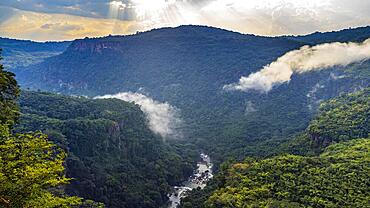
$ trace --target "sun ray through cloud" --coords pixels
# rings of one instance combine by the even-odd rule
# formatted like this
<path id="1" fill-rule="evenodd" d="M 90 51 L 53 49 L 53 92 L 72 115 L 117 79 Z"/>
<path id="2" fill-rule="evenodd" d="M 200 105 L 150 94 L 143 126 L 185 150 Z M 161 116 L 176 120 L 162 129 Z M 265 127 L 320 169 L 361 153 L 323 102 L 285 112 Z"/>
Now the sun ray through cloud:
<path id="1" fill-rule="evenodd" d="M 318 31 L 329 31 L 368 25 L 370 21 L 370 2 L 361 0 L 241 0 L 104 0 L 95 0 L 91 1 L 83 0 L 75 2 L 59 0 L 51 2 L 44 0 L 27 0 L 27 5 L 24 1 L 2 0 L 0 6 L 6 10 L 15 9 L 19 10 L 9 18 L 6 11 L 0 14 L 0 24 L 4 24 L 5 20 L 12 19 L 22 20 L 14 15 L 20 15 L 21 11 L 52 15 L 58 15 L 62 18 L 56 22 L 64 20 L 63 16 L 75 16 L 74 21 L 81 20 L 79 17 L 88 18 L 92 21 L 101 22 L 99 21 L 111 22 L 109 31 L 105 30 L 107 34 L 128 34 L 139 31 L 146 31 L 154 28 L 171 27 L 190 24 L 195 25 L 207 25 L 245 33 L 268 36 L 306 34 Z M 124 33 L 121 29 L 122 21 L 126 23 L 130 22 L 130 30 Z M 12 35 L 18 36 L 23 34 L 24 38 L 30 37 L 20 30 Z M 41 28 L 34 33 L 44 32 L 45 28 Z M 82 22 L 70 22 L 69 24 L 78 25 Z M 100 31 L 96 36 L 101 35 Z"/>

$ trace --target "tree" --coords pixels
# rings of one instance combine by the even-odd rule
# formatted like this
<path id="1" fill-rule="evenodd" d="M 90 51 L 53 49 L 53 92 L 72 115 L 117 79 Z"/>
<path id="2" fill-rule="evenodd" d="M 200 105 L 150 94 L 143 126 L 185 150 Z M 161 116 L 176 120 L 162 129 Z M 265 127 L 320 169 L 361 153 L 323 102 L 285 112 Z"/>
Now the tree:
<path id="1" fill-rule="evenodd" d="M 66 154 L 62 149 L 56 147 L 52 142 L 48 141 L 47 136 L 39 132 L 33 133 L 12 135 L 10 129 L 16 122 L 19 115 L 19 111 L 16 100 L 19 96 L 20 90 L 14 77 L 14 74 L 3 70 L 5 69 L 0 63 L 0 207 L 14 207 L 18 208 L 39 207 L 51 208 L 56 207 L 70 207 L 82 204 L 82 199 L 78 197 L 70 197 L 65 195 L 61 186 L 66 184 L 71 180 L 65 177 L 63 164 Z"/>
<path id="2" fill-rule="evenodd" d="M 64 151 L 56 147 L 52 142 L 48 141 L 46 135 L 38 132 L 37 133 L 21 134 L 14 135 L 10 134 L 7 127 L 1 125 L 0 136 L 0 205 L 7 207 L 69 207 L 73 205 L 77 205 L 81 203 L 81 198 L 64 196 L 60 186 L 68 183 L 69 179 L 64 176 L 64 167 L 63 165 L 66 155 Z"/>
<path id="3" fill-rule="evenodd" d="M 4 68 L 2 64 L 0 64 L 0 118 L 0 122 L 9 125 L 13 125 L 16 121 L 19 115 L 19 110 L 16 101 L 20 93 L 20 90 L 14 77 L 15 76 L 14 74 L 10 72 L 4 71 Z M 1 56 L 1 48 L 0 51 L 0 60 L 2 59 Z"/>

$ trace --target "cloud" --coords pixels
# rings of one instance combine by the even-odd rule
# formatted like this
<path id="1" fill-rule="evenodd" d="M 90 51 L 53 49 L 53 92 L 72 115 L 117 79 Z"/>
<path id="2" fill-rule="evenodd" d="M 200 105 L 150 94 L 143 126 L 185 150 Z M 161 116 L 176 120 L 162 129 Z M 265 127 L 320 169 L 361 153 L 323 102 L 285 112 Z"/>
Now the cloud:
<path id="1" fill-rule="evenodd" d="M 160 135 L 164 138 L 172 137 L 176 137 L 180 136 L 179 131 L 178 133 L 178 128 L 181 124 L 181 119 L 179 118 L 178 111 L 176 108 L 167 103 L 161 103 L 156 101 L 151 98 L 139 93 L 125 92 L 112 95 L 108 95 L 96 97 L 98 99 L 105 99 L 114 98 L 122 100 L 128 102 L 133 102 L 140 106 L 141 110 L 145 113 L 148 119 L 149 123 L 149 128 L 155 133 Z"/>
<path id="2" fill-rule="evenodd" d="M 11 7 L 26 11 L 31 11 L 44 14 L 60 14 L 92 18 L 98 22 L 102 20 L 109 21 L 114 23 L 113 19 L 120 21 L 128 21 L 136 23 L 131 28 L 135 30 L 134 32 L 152 29 L 162 27 L 169 27 L 187 24 L 200 25 L 207 25 L 236 31 L 244 33 L 251 33 L 259 35 L 267 35 L 271 36 L 293 34 L 306 34 L 318 31 L 322 32 L 336 30 L 351 27 L 370 25 L 370 1 L 358 0 L 52 0 L 1 0 L 0 5 Z M 132 33 L 113 28 L 112 31 L 118 31 L 122 34 Z M 12 34 L 15 36 L 20 34 Z"/>
<path id="3" fill-rule="evenodd" d="M 314 70 L 324 69 L 338 65 L 345 66 L 352 63 L 370 59 L 370 38 L 361 43 L 335 43 L 321 44 L 313 47 L 307 46 L 303 46 L 301 49 L 292 51 L 287 53 L 259 71 L 251 74 L 247 77 L 241 77 L 238 83 L 236 83 L 224 86 L 224 90 L 237 90 L 242 91 L 255 90 L 263 92 L 268 92 L 275 86 L 289 81 L 294 73 L 303 73 Z"/>
<path id="4" fill-rule="evenodd" d="M 135 32 L 134 25 L 135 27 L 135 21 L 122 21 L 116 20 L 98 19 L 62 14 L 54 14 L 30 12 L 0 6 L 0 13 L 7 14 L 7 18 L 0 21 L 0 36 L 22 39 L 28 39 L 40 41 L 49 40 L 72 40 L 77 38 L 106 36 L 110 34 L 130 34 Z"/>
<path id="5" fill-rule="evenodd" d="M 98 18 L 105 18 L 107 12 L 108 6 L 107 4 L 108 0 L 52 0 L 54 1 L 46 0 L 1 0 L 0 5 L 11 7 L 22 10 L 29 11 L 45 13 L 57 14 L 66 14 L 78 16 Z"/>
<path id="6" fill-rule="evenodd" d="M 265 35 L 300 34 L 304 34 L 311 33 L 315 31 L 328 31 L 363 25 L 368 25 L 370 22 L 370 5 L 369 1 L 355 0 L 267 0 L 213 0 L 208 4 L 201 8 L 202 15 L 206 17 L 207 24 L 215 26 L 219 26 L 241 32 Z"/>
<path id="7" fill-rule="evenodd" d="M 71 31 L 80 30 L 84 30 L 84 27 L 81 25 L 75 25 L 67 23 L 63 23 L 57 22 L 59 23 L 49 23 L 45 24 L 40 27 L 42 29 L 58 31 Z"/>

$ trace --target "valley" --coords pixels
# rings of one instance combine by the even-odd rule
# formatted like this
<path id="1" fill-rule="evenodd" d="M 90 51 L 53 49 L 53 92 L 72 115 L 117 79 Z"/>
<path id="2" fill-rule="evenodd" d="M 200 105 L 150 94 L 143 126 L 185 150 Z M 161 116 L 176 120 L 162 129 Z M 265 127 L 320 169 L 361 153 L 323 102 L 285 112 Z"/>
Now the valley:
<path id="1" fill-rule="evenodd" d="M 183 124 L 178 127 L 186 141 L 198 147 L 203 146 L 213 159 L 216 167 L 227 160 L 233 158 L 240 160 L 247 156 L 267 156 L 275 151 L 275 146 L 297 132 L 304 130 L 315 113 L 321 101 L 335 97 L 342 93 L 350 92 L 369 87 L 368 61 L 352 64 L 346 67 L 336 66 L 328 70 L 317 70 L 293 76 L 291 81 L 273 88 L 269 93 L 228 91 L 222 90 L 225 85 L 237 82 L 242 76 L 256 71 L 289 51 L 297 49 L 304 45 L 316 45 L 324 38 L 326 42 L 345 41 L 365 41 L 370 35 L 369 27 L 296 37 L 265 37 L 242 34 L 205 26 L 181 26 L 174 28 L 164 28 L 127 36 L 114 36 L 102 38 L 92 38 L 77 40 L 71 43 L 64 53 L 28 67 L 19 67 L 11 70 L 16 73 L 21 85 L 25 88 L 92 97 L 122 93 L 138 93 L 161 103 L 167 103 L 177 109 Z"/>
<path id="2" fill-rule="evenodd" d="M 245 34 L 207 26 L 183 25 L 185 26 L 162 28 L 133 34 L 79 39 L 72 41 L 40 43 L 2 38 L 0 42 L 4 59 L 2 69 L 0 130 L 4 139 L 0 141 L 0 147 L 10 151 L 5 141 L 23 142 L 16 135 L 32 138 L 42 133 L 62 154 L 58 174 L 68 178 L 61 186 L 44 188 L 57 197 L 76 196 L 66 201 L 66 207 L 78 207 L 141 208 L 298 207 L 367 207 L 369 194 L 369 173 L 370 63 L 368 49 L 370 26 L 330 32 L 319 32 L 302 36 L 285 36 L 269 37 Z M 6 170 L 5 178 L 0 173 L 0 181 L 9 181 L 18 169 Z M 342 53 L 327 52 L 331 46 Z M 15 197 L 3 194 L 6 199 Z M 34 203 L 34 199 L 23 203 Z M 357 55 L 353 50 L 361 50 Z M 23 147 L 16 154 L 22 153 Z M 352 42 L 347 44 L 337 42 Z"/>

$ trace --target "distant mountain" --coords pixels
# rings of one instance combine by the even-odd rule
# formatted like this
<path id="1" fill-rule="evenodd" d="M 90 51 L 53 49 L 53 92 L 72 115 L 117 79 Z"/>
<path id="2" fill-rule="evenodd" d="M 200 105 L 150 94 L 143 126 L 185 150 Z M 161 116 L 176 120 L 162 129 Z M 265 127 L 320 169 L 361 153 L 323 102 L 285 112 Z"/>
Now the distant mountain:
<path id="1" fill-rule="evenodd" d="M 0 48 L 3 50 L 4 66 L 9 69 L 14 69 L 14 68 L 27 66 L 41 62 L 45 59 L 49 57 L 57 55 L 63 52 L 68 47 L 71 42 L 70 41 L 60 42 L 36 42 L 25 40 L 18 40 L 6 38 L 0 38 Z"/>
<path id="2" fill-rule="evenodd" d="M 101 38 L 75 40 L 62 54 L 48 58 L 43 62 L 25 67 L 19 67 L 14 70 L 23 88 L 39 89 L 70 94 L 93 96 L 129 91 L 139 91 L 162 102 L 168 102 L 180 110 L 184 124 L 184 134 L 188 141 L 207 151 L 217 164 L 230 158 L 242 159 L 247 155 L 260 156 L 269 155 L 280 141 L 306 128 L 321 101 L 329 99 L 342 93 L 355 91 L 370 85 L 370 61 L 363 62 L 344 67 L 335 67 L 329 70 L 318 71 L 297 75 L 287 84 L 280 85 L 267 94 L 252 91 L 248 92 L 227 92 L 222 89 L 224 85 L 236 82 L 242 76 L 254 72 L 289 51 L 307 44 L 311 45 L 325 41 L 359 41 L 370 36 L 369 27 L 326 33 L 319 33 L 298 37 L 262 37 L 237 33 L 211 27 L 197 26 L 183 26 L 175 28 L 164 28 L 128 36 L 112 36 Z"/>
<path id="3" fill-rule="evenodd" d="M 304 42 L 306 43 L 315 44 L 334 42 L 350 42 L 348 41 L 357 42 L 361 42 L 369 38 L 370 30 L 370 26 L 366 26 L 368 27 L 362 27 L 351 29 L 345 29 L 340 31 L 326 32 L 325 33 L 319 32 L 304 36 L 286 36 L 287 38 Z"/>
<path id="4" fill-rule="evenodd" d="M 184 26 L 177 28 L 170 28 L 160 29 L 129 36 L 115 36 L 103 38 L 77 40 L 72 43 L 65 53 L 51 58 L 42 63 L 25 68 L 24 72 L 18 75 L 25 87 L 39 87 L 43 89 L 52 89 L 69 93 L 82 93 L 88 95 L 93 95 L 130 90 L 135 91 L 142 87 L 150 89 L 158 96 L 166 96 L 166 92 L 180 85 L 188 91 L 192 91 L 196 88 L 200 89 L 207 88 L 209 83 L 213 83 L 214 87 L 219 87 L 231 80 L 237 80 L 241 75 L 257 69 L 261 66 L 270 62 L 287 51 L 299 47 L 302 43 L 282 38 L 267 38 L 241 34 L 213 28 L 193 26 Z M 33 74 L 32 78 L 28 76 Z"/>
<path id="5" fill-rule="evenodd" d="M 102 100 L 96 100 L 79 97 L 72 97 L 46 93 L 31 92 L 23 91 L 20 99 L 21 115 L 20 123 L 16 127 L 16 132 L 26 132 L 40 130 L 47 134 L 51 140 L 68 153 L 66 161 L 66 175 L 73 179 L 70 184 L 66 186 L 66 192 L 72 194 L 104 203 L 107 207 L 116 208 L 120 207 L 131 208 L 143 207 L 148 208 L 157 208 L 166 204 L 168 199 L 167 195 L 171 192 L 171 187 L 183 181 L 192 173 L 194 162 L 198 156 L 198 152 L 189 150 L 185 153 L 179 154 L 182 150 L 179 145 L 171 147 L 158 136 L 154 135 L 147 125 L 146 117 L 139 107 L 133 104 L 114 99 Z"/>

